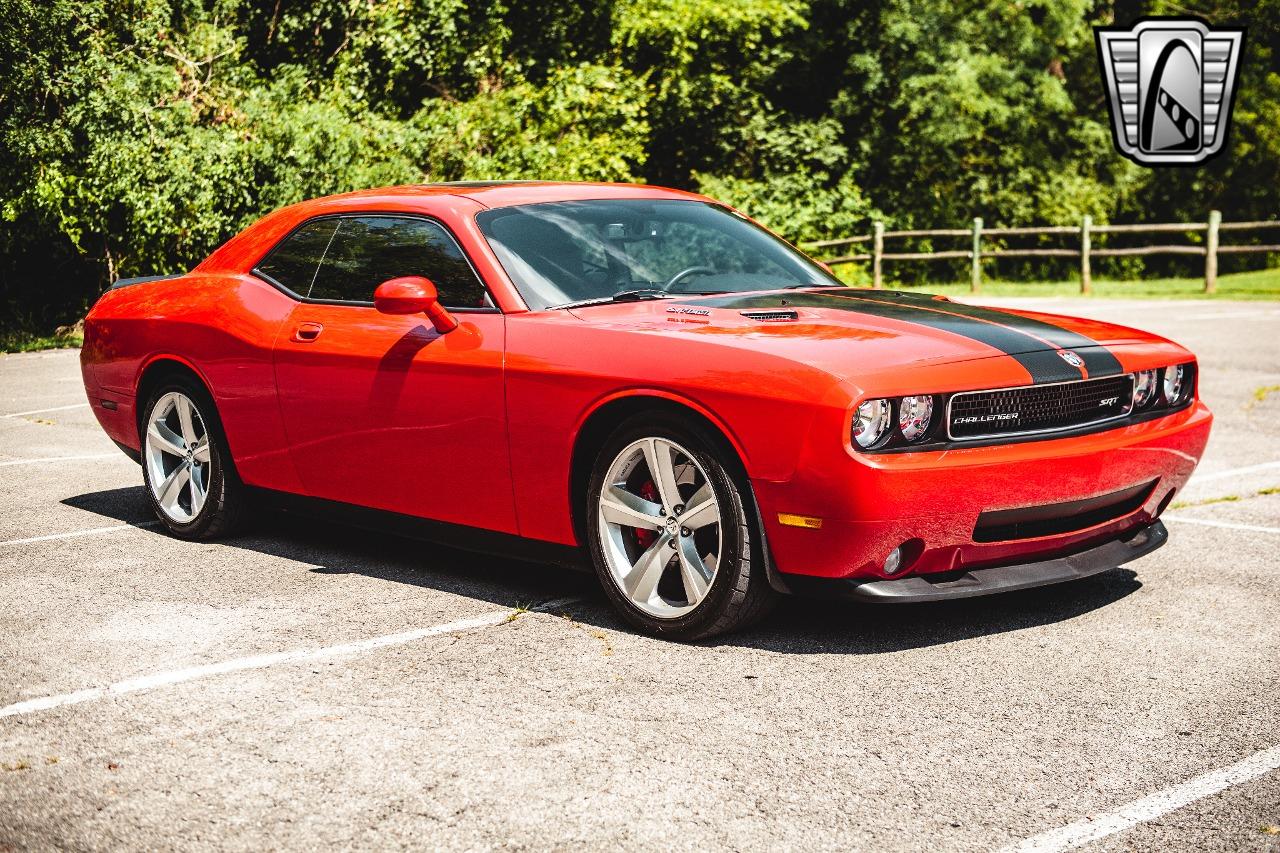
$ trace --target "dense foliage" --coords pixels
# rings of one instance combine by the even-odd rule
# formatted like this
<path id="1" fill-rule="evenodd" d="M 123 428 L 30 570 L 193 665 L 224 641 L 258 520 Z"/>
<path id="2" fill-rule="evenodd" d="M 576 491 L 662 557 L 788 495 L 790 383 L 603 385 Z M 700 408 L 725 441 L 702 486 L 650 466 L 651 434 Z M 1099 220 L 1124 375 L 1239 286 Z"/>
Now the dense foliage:
<path id="1" fill-rule="evenodd" d="M 1099 221 L 1199 218 L 1216 206 L 1230 219 L 1275 217 L 1280 168 L 1280 0 L 1192 0 L 1190 6 L 1213 22 L 1248 24 L 1248 48 L 1228 154 L 1200 169 L 1150 170 L 1131 164 L 1113 151 L 1091 33 L 1094 24 L 1187 10 L 1186 5 L 1078 0 L 587 0 L 563 4 L 521 0 L 0 0 L 0 289 L 5 325 L 47 326 L 74 316 L 114 277 L 185 269 L 250 221 L 275 207 L 307 197 L 381 184 L 502 177 L 641 180 L 703 190 L 738 205 L 794 239 L 860 233 L 874 217 L 898 226 L 955 227 L 980 214 L 991 225 L 1073 222 L 1086 212 Z"/>

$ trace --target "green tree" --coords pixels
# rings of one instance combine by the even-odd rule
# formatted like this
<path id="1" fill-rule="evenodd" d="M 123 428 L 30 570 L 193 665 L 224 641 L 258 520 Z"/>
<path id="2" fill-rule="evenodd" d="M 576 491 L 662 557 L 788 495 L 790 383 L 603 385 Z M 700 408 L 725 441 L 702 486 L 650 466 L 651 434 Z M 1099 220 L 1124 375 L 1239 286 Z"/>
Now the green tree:
<path id="1" fill-rule="evenodd" d="M 1091 27 L 1186 10 L 1184 5 L 1120 0 L 746 0 L 587 0 L 572 4 L 506 0 L 0 0 L 0 325 L 47 328 L 72 319 L 116 276 L 185 270 L 250 221 L 281 205 L 318 195 L 392 183 L 513 177 L 654 182 L 702 191 L 734 204 L 795 240 L 863 233 L 875 218 L 903 227 L 956 227 L 978 214 L 992 225 L 1075 222 L 1085 212 L 1100 221 L 1200 218 L 1212 206 L 1231 219 L 1274 218 L 1280 171 L 1280 0 L 1193 0 L 1190 9 L 1215 22 L 1250 27 L 1229 151 L 1196 169 L 1150 169 L 1133 164 L 1113 150 Z M 1028 261 L 1005 271 L 1044 275 L 1053 265 Z M 916 274 L 948 276 L 957 270 L 921 265 Z M 1223 264 L 1258 264 L 1263 256 L 1236 256 Z M 1175 269 L 1175 260 L 1150 262 L 1153 270 Z"/>

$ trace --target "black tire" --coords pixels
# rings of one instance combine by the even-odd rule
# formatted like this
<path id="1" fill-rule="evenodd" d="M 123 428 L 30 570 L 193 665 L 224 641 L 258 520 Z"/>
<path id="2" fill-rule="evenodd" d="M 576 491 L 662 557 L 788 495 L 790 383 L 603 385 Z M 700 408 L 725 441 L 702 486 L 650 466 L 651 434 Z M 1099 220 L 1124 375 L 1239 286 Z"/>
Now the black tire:
<path id="1" fill-rule="evenodd" d="M 199 381 L 187 375 L 176 373 L 165 378 L 152 388 L 140 410 L 139 433 L 143 448 L 143 476 L 146 495 L 158 519 L 173 536 L 186 540 L 207 541 L 230 535 L 243 528 L 248 513 L 246 489 L 237 475 L 223 428 L 213 398 Z M 177 522 L 164 511 L 156 497 L 147 456 L 147 431 L 155 405 L 170 392 L 178 392 L 189 398 L 196 408 L 209 440 L 209 464 L 208 493 L 202 508 L 188 522 Z"/>
<path id="2" fill-rule="evenodd" d="M 756 529 L 752 498 L 746 480 L 725 464 L 718 442 L 697 422 L 673 413 L 636 416 L 619 426 L 608 439 L 596 458 L 587 488 L 585 505 L 588 546 L 596 573 L 612 605 L 630 625 L 654 637 L 683 641 L 700 640 L 739 630 L 758 622 L 770 612 L 778 597 L 765 576 L 763 555 L 760 549 L 763 538 Z M 690 613 L 674 618 L 659 618 L 643 611 L 620 589 L 606 562 L 597 506 L 611 463 L 629 444 L 646 437 L 669 438 L 688 450 L 705 473 L 721 509 L 722 552 L 714 578 L 705 596 Z"/>

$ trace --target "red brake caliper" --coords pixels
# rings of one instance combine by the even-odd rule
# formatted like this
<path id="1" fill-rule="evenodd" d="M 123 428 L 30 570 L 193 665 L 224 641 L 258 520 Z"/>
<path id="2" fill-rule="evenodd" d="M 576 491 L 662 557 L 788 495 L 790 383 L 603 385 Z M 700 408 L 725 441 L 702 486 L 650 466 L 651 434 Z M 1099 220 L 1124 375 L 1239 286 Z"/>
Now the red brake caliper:
<path id="1" fill-rule="evenodd" d="M 659 503 L 659 497 L 656 485 L 652 480 L 646 480 L 637 490 L 638 495 L 648 501 Z M 648 549 L 656 540 L 658 535 L 656 531 L 644 529 L 635 529 L 635 535 L 638 543 L 642 549 Z"/>

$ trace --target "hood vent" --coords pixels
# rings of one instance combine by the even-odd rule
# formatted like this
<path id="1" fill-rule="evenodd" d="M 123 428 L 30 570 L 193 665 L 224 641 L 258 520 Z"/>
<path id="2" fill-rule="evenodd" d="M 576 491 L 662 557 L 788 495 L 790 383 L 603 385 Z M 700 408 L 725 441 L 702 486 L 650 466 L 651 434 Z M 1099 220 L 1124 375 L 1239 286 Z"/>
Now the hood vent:
<path id="1" fill-rule="evenodd" d="M 796 321 L 798 318 L 798 313 L 793 310 L 769 310 L 767 311 L 747 311 L 741 312 L 741 316 L 750 319 L 766 322 L 783 322 Z"/>

